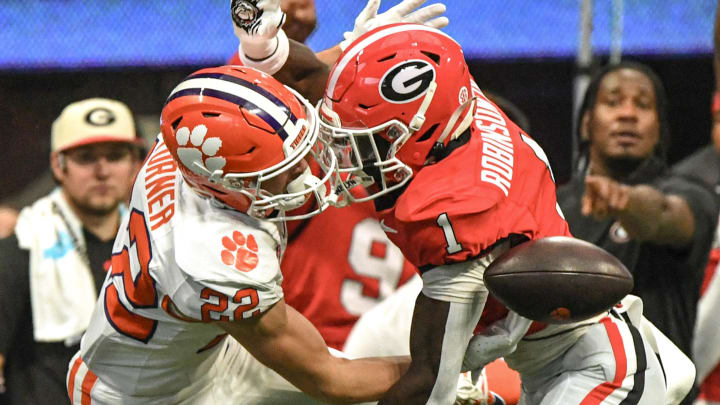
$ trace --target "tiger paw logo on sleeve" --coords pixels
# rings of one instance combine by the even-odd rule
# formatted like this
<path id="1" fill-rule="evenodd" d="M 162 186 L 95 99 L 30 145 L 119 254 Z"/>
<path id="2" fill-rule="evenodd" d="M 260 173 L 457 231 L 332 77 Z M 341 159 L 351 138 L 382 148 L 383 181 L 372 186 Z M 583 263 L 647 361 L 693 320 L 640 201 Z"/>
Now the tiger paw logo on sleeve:
<path id="1" fill-rule="evenodd" d="M 255 238 L 251 233 L 246 236 L 241 232 L 235 230 L 231 237 L 225 235 L 222 239 L 222 244 L 224 248 L 221 253 L 222 262 L 229 266 L 233 266 L 236 269 L 243 272 L 249 272 L 256 268 L 259 262 L 259 257 L 258 255 L 259 247 Z"/>

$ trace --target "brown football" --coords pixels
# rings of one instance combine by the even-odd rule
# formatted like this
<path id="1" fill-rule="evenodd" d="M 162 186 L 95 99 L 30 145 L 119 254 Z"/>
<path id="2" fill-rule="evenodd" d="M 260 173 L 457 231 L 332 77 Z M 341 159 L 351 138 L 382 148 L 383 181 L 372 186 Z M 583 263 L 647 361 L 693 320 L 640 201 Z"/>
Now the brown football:
<path id="1" fill-rule="evenodd" d="M 486 285 L 491 294 L 507 307 L 527 318 L 547 323 L 558 324 L 582 321 L 609 309 L 633 289 L 633 277 L 620 260 L 603 249 L 588 242 L 569 237 L 555 236 L 526 242 L 514 247 L 494 260 L 485 271 L 484 277 Z"/>

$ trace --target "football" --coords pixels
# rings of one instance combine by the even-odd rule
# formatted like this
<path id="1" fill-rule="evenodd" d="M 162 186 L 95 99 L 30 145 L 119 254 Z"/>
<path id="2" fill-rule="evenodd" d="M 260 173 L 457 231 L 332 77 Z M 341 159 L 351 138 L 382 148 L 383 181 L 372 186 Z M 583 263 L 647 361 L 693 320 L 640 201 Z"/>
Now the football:
<path id="1" fill-rule="evenodd" d="M 508 308 L 527 318 L 537 321 L 554 324 L 570 323 L 587 319 L 609 309 L 633 289 L 633 277 L 620 260 L 603 249 L 588 242 L 569 237 L 556 236 L 529 241 L 514 247 L 500 256 L 489 265 L 484 274 L 485 284 L 492 295 Z"/>

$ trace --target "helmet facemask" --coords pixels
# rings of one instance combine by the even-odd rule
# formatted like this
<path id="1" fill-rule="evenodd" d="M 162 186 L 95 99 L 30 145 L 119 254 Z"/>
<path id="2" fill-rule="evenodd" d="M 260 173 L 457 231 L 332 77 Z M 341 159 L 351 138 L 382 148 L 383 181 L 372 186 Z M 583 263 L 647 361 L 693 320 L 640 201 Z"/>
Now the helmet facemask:
<path id="1" fill-rule="evenodd" d="M 397 119 L 393 119 L 374 127 L 363 129 L 342 128 L 339 116 L 322 99 L 317 106 L 321 134 L 330 136 L 332 146 L 338 161 L 338 173 L 346 172 L 358 179 L 354 181 L 337 181 L 340 187 L 337 193 L 341 193 L 352 202 L 363 202 L 375 199 L 399 189 L 409 183 L 414 171 L 395 156 L 401 147 L 410 139 L 411 135 L 422 127 L 425 121 L 425 114 L 432 101 L 437 85 L 434 79 L 430 84 L 417 111 L 408 125 Z M 359 184 L 365 186 L 368 195 L 356 198 L 349 190 Z M 375 188 L 369 188 L 374 182 Z"/>
<path id="2" fill-rule="evenodd" d="M 337 195 L 341 193 L 351 202 L 365 202 L 390 193 L 403 187 L 410 181 L 413 174 L 412 168 L 397 157 L 397 153 L 413 134 L 421 128 L 425 120 L 424 115 L 432 100 L 436 85 L 433 81 L 418 111 L 411 120 L 409 127 L 401 121 L 394 119 L 371 128 L 363 129 L 342 128 L 337 114 L 321 101 L 318 105 L 320 131 L 323 136 L 331 138 L 331 146 L 337 161 L 337 171 L 342 174 L 347 172 L 345 181 L 338 179 Z M 446 139 L 453 140 L 470 126 L 477 97 L 473 96 L 458 106 L 448 119 L 434 146 L 438 148 L 444 148 Z M 363 185 L 367 191 L 367 195 L 360 197 L 354 196 L 349 190 L 358 185 Z M 434 157 L 428 154 L 426 164 L 434 163 Z"/>
<path id="3" fill-rule="evenodd" d="M 318 214 L 336 202 L 337 198 L 335 194 L 335 174 L 337 162 L 328 138 L 319 134 L 318 121 L 309 103 L 299 96 L 297 97 L 305 103 L 309 121 L 298 122 L 298 127 L 308 130 L 308 135 L 295 147 L 290 146 L 289 139 L 283 147 L 288 157 L 274 166 L 252 173 L 233 173 L 223 174 L 222 170 L 218 170 L 213 173 L 207 173 L 209 181 L 220 186 L 229 192 L 239 194 L 251 201 L 247 213 L 252 216 L 271 221 L 296 220 L 308 218 Z M 289 182 L 282 193 L 273 194 L 262 187 L 269 181 L 291 170 L 303 160 L 315 160 L 320 171 L 321 178 L 315 177 L 308 165 L 299 176 Z M 316 203 L 313 210 L 297 214 L 287 213 L 304 205 L 310 197 L 315 198 Z"/>

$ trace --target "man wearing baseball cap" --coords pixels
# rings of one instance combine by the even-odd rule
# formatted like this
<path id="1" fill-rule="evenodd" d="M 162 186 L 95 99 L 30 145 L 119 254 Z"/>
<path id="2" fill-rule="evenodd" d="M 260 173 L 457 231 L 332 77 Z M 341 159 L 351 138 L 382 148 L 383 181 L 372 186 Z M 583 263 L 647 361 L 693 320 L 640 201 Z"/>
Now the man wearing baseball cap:
<path id="1" fill-rule="evenodd" d="M 52 125 L 50 166 L 58 187 L 20 212 L 14 234 L 0 241 L 0 360 L 0 404 L 68 403 L 65 382 L 68 362 L 79 347 L 80 338 L 88 323 L 98 294 L 110 264 L 113 243 L 124 209 L 124 204 L 140 161 L 141 144 L 136 137 L 133 115 L 126 105 L 118 101 L 100 98 L 92 98 L 67 105 Z"/>

